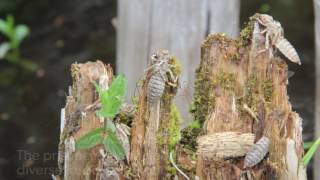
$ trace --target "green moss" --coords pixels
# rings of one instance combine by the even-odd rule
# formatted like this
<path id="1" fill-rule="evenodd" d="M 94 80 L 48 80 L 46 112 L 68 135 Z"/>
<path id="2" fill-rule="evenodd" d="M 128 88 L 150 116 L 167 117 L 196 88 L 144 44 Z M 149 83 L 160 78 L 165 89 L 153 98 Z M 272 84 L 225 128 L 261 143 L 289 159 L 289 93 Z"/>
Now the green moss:
<path id="1" fill-rule="evenodd" d="M 201 123 L 200 125 L 199 121 L 195 120 L 197 121 L 193 121 L 187 126 L 194 129 L 200 129 L 201 127 Z"/>
<path id="2" fill-rule="evenodd" d="M 246 23 L 245 22 L 245 27 L 241 30 L 240 35 L 239 41 L 238 42 L 240 46 L 246 46 L 250 44 L 252 38 L 252 34 L 255 20 L 256 18 L 259 14 L 257 13 L 248 19 L 250 20 Z"/>
<path id="3" fill-rule="evenodd" d="M 245 87 L 246 89 L 245 88 L 245 93 L 244 102 L 250 107 L 251 107 L 255 104 L 255 100 L 256 96 L 255 97 L 256 91 L 255 93 L 256 89 L 257 79 L 254 75 L 250 76 L 246 83 Z"/>
<path id="4" fill-rule="evenodd" d="M 230 73 L 221 72 L 216 75 L 216 76 L 213 80 L 214 87 L 215 86 L 219 86 L 224 89 L 227 90 L 233 91 L 235 87 L 236 82 L 236 78 L 234 74 Z"/>
<path id="5" fill-rule="evenodd" d="M 245 46 L 249 44 L 250 44 L 252 37 L 253 27 L 253 23 L 250 22 L 244 26 L 246 27 L 242 29 L 240 33 L 239 45 L 241 46 Z"/>
<path id="6" fill-rule="evenodd" d="M 266 102 L 270 102 L 272 101 L 273 91 L 273 84 L 272 79 L 267 79 L 263 84 L 264 97 Z"/>
<path id="7" fill-rule="evenodd" d="M 170 137 L 169 142 L 169 147 L 170 151 L 174 149 L 177 142 L 181 139 L 180 128 L 181 119 L 182 119 L 180 114 L 176 106 L 172 104 L 171 109 L 170 115 L 169 130 Z"/>
<path id="8" fill-rule="evenodd" d="M 180 61 L 175 57 L 173 57 L 169 62 L 169 64 L 173 65 L 172 66 L 171 70 L 172 72 L 175 76 L 180 75 L 182 70 L 181 67 Z"/>
<path id="9" fill-rule="evenodd" d="M 200 121 L 198 122 L 202 125 L 203 124 L 206 118 L 207 112 L 208 114 L 208 109 L 213 109 L 215 104 L 215 95 L 213 89 L 213 81 L 209 78 L 208 74 L 207 76 L 208 70 L 206 69 L 201 69 L 201 67 L 198 67 L 196 71 L 195 87 L 195 91 L 190 111 L 193 115 L 195 120 Z M 203 68 L 207 68 L 204 65 Z"/>
<path id="10" fill-rule="evenodd" d="M 233 40 L 229 37 L 225 35 L 227 34 L 223 33 L 217 33 L 213 34 L 210 34 L 202 44 L 202 47 L 212 47 L 210 46 L 214 43 L 229 42 Z"/>
<path id="11" fill-rule="evenodd" d="M 190 150 L 194 152 L 196 152 L 196 148 L 197 144 L 196 140 L 197 138 L 200 134 L 202 130 L 201 125 L 199 121 L 193 121 L 185 128 L 181 131 L 181 136 L 180 145 L 181 143 L 184 147 L 185 148 Z"/>
<path id="12" fill-rule="evenodd" d="M 125 124 L 129 127 L 132 127 L 132 124 L 134 116 L 133 112 L 132 114 L 127 114 L 124 112 L 120 112 L 116 115 L 115 119 L 119 121 L 121 123 Z"/>

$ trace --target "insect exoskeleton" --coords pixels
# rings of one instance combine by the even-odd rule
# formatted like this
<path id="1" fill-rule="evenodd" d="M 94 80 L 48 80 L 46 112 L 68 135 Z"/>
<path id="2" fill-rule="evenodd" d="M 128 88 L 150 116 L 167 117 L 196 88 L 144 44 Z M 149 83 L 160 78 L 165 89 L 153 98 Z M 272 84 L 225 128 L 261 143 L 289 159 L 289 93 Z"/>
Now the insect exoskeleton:
<path id="1" fill-rule="evenodd" d="M 156 74 L 152 75 L 149 81 L 148 86 L 147 95 L 147 99 L 149 104 L 153 104 L 157 102 L 161 97 L 164 91 L 165 87 L 165 80 L 163 80 L 163 77 L 161 77 L 160 73 L 154 73 Z"/>
<path id="2" fill-rule="evenodd" d="M 278 42 L 275 45 L 279 51 L 291 61 L 300 65 L 301 65 L 301 62 L 299 57 L 298 54 L 293 46 L 288 40 L 284 38 L 280 38 Z"/>
<path id="3" fill-rule="evenodd" d="M 169 61 L 172 57 L 171 56 L 167 50 L 159 50 L 154 53 L 151 57 L 151 67 L 150 65 L 151 71 L 151 77 L 148 84 L 147 91 L 147 100 L 150 105 L 154 104 L 160 99 L 164 92 L 165 86 L 165 84 L 168 78 L 167 77 L 167 72 L 171 70 L 170 69 Z"/>
<path id="4" fill-rule="evenodd" d="M 244 167 L 252 167 L 256 165 L 265 157 L 269 150 L 270 140 L 268 137 L 264 136 L 260 139 L 260 140 L 256 142 L 257 143 L 253 145 L 246 155 L 244 161 Z"/>
<path id="5" fill-rule="evenodd" d="M 285 40 L 283 29 L 279 21 L 274 20 L 272 16 L 265 14 L 259 14 L 257 18 L 256 19 L 259 23 L 260 24 L 266 28 L 260 33 L 265 33 L 266 35 L 266 49 L 269 49 L 271 45 L 275 46 L 286 58 L 292 62 L 296 63 L 300 65 L 301 63 L 300 59 L 297 52 L 291 43 L 286 39 Z"/>

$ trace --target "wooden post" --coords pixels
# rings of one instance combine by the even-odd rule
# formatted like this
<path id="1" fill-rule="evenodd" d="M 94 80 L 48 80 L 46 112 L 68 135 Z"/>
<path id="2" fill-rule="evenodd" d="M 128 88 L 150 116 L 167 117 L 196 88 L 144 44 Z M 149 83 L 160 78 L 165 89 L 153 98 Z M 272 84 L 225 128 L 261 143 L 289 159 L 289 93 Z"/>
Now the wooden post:
<path id="1" fill-rule="evenodd" d="M 239 36 L 239 28 L 240 6 L 240 2 L 242 1 L 236 0 L 223 0 L 225 1 L 217 0 L 210 0 L 208 1 L 209 13 L 209 32 L 212 33 L 224 33 L 229 36 L 235 38 Z"/>
<path id="2" fill-rule="evenodd" d="M 181 62 L 182 68 L 183 66 L 180 87 L 176 99 L 177 106 L 182 115 L 185 120 L 190 120 L 191 118 L 188 113 L 189 105 L 192 99 L 195 68 L 199 61 L 200 53 L 200 45 L 208 32 L 224 32 L 235 37 L 238 35 L 240 0 L 196 0 L 136 0 L 118 0 L 117 52 L 117 73 L 124 73 L 128 79 L 129 84 L 128 86 L 129 92 L 126 100 L 130 101 L 136 91 L 136 83 L 143 73 L 143 70 L 147 67 L 148 58 L 156 49 L 167 49 L 173 53 Z"/>
<path id="3" fill-rule="evenodd" d="M 320 137 L 320 120 L 319 122 L 320 116 L 320 0 L 314 0 L 315 23 L 315 43 L 316 57 L 315 61 L 316 77 L 316 91 L 315 110 L 315 122 L 314 120 L 315 126 L 315 131 L 314 129 L 315 134 L 314 138 Z M 314 168 L 314 179 L 320 179 L 320 172 L 318 171 L 320 168 L 320 152 L 319 150 L 314 159 L 313 170 Z"/>

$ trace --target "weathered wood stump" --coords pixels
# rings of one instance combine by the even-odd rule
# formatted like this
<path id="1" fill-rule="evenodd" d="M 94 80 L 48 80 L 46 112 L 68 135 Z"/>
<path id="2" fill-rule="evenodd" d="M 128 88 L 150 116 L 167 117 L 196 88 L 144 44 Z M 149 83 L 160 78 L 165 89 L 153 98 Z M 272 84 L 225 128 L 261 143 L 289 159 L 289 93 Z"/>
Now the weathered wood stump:
<path id="1" fill-rule="evenodd" d="M 174 150 L 175 144 L 178 141 L 180 128 L 180 118 L 176 109 L 173 103 L 173 99 L 177 91 L 178 85 L 177 83 L 174 87 L 168 84 L 165 85 L 165 89 L 160 102 L 159 120 L 159 125 L 157 128 L 157 123 L 151 116 L 152 112 L 148 103 L 147 102 L 147 85 L 152 75 L 152 71 L 148 71 L 145 78 L 143 79 L 139 88 L 139 94 L 136 113 L 133 122 L 131 144 L 131 156 L 130 161 L 133 174 L 135 179 L 143 179 L 147 180 L 152 179 L 169 179 L 174 175 L 169 159 L 170 152 Z M 172 66 L 171 70 L 175 76 L 180 76 L 180 66 L 177 60 L 173 56 L 169 62 Z"/>
<path id="2" fill-rule="evenodd" d="M 260 52 L 264 47 L 265 38 L 260 34 L 258 41 L 252 40 L 253 20 L 251 20 L 246 28 L 242 30 L 240 39 L 235 40 L 227 37 L 223 34 L 210 35 L 201 46 L 201 61 L 196 73 L 195 94 L 192 111 L 195 117 L 203 126 L 201 136 L 198 141 L 196 175 L 201 179 L 291 179 L 304 179 L 305 173 L 299 163 L 304 152 L 303 148 L 301 119 L 297 113 L 293 112 L 287 95 L 288 69 L 286 62 L 275 54 L 271 57 L 268 51 Z M 244 167 L 244 156 L 253 142 L 252 138 L 243 139 L 250 136 L 255 137 L 255 143 L 263 136 L 267 136 L 270 140 L 269 154 L 263 160 L 253 167 Z M 236 133 L 232 137 L 229 133 Z"/>
<path id="3" fill-rule="evenodd" d="M 173 104 L 173 100 L 178 88 L 178 84 L 173 85 L 170 79 L 163 80 L 164 90 L 159 101 L 159 109 L 155 109 L 148 99 L 148 84 L 154 72 L 152 68 L 147 71 L 138 85 L 138 97 L 134 100 L 135 109 L 133 117 L 129 118 L 127 111 L 122 110 L 116 118 L 117 123 L 123 123 L 131 128 L 130 143 L 127 137 L 127 143 L 121 142 L 126 151 L 127 159 L 119 162 L 107 152 L 101 154 L 101 144 L 88 150 L 74 150 L 74 143 L 82 136 L 93 129 L 102 126 L 100 118 L 96 116 L 94 104 L 99 100 L 91 81 L 95 81 L 107 88 L 112 80 L 112 69 L 99 61 L 72 65 L 73 86 L 71 87 L 62 118 L 63 131 L 59 148 L 61 157 L 65 157 L 60 166 L 63 179 L 73 180 L 84 179 L 135 179 L 152 180 L 161 179 L 184 179 L 187 175 L 191 179 L 229 180 L 234 179 L 248 180 L 255 179 L 295 179 L 306 180 L 305 171 L 300 162 L 303 154 L 302 127 L 302 120 L 297 113 L 293 112 L 287 95 L 288 69 L 286 62 L 273 51 L 261 51 L 265 46 L 265 37 L 259 34 L 252 38 L 254 17 L 241 32 L 241 37 L 235 40 L 227 37 L 223 34 L 210 35 L 203 43 L 201 49 L 201 60 L 196 72 L 195 93 L 191 111 L 194 116 L 195 121 L 181 131 L 181 141 L 177 144 L 180 137 L 180 118 L 176 108 Z M 244 163 L 245 157 L 262 137 L 268 140 L 259 150 L 268 153 L 261 155 L 262 159 L 252 164 Z M 171 56 L 168 62 L 172 74 L 176 77 L 180 75 L 181 70 L 177 60 Z"/>
<path id="4" fill-rule="evenodd" d="M 119 162 L 109 154 L 102 154 L 103 146 L 99 145 L 93 148 L 86 150 L 79 150 L 75 149 L 75 142 L 82 136 L 94 129 L 103 126 L 103 120 L 96 115 L 96 109 L 94 105 L 97 103 L 98 97 L 94 86 L 92 82 L 95 81 L 105 88 L 107 88 L 111 83 L 113 76 L 113 72 L 111 66 L 105 65 L 100 61 L 95 62 L 90 62 L 83 64 L 73 64 L 71 67 L 71 72 L 73 81 L 73 85 L 69 89 L 69 94 L 67 97 L 65 109 L 62 109 L 62 117 L 61 121 L 62 125 L 62 131 L 60 139 L 59 152 L 59 159 L 58 163 L 60 171 L 60 178 L 71 180 L 80 179 L 118 179 L 124 170 L 125 165 L 126 165 L 124 161 Z"/>

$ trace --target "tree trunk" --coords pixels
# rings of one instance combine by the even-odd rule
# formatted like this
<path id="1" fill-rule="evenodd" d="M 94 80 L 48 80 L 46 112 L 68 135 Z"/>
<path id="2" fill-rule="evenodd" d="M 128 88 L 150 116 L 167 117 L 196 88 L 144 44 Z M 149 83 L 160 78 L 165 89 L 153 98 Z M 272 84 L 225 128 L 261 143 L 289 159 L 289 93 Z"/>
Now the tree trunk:
<path id="1" fill-rule="evenodd" d="M 320 124 L 319 120 L 320 116 L 320 0 L 314 0 L 315 23 L 315 39 L 316 39 L 315 43 L 316 57 L 315 61 L 316 77 L 316 92 L 315 111 L 315 138 L 320 137 Z M 313 166 L 314 172 L 314 179 L 320 179 L 320 172 L 316 170 L 320 169 L 320 152 L 319 150 L 314 159 L 314 168 Z"/>
<path id="2" fill-rule="evenodd" d="M 128 1 L 124 0 L 118 0 L 117 52 L 117 72 L 125 74 L 128 79 L 128 89 L 127 100 L 130 101 L 136 89 L 136 83 L 146 67 L 148 63 L 148 58 L 156 49 L 168 49 L 180 60 L 183 67 L 180 86 L 176 99 L 176 104 L 184 119 L 191 120 L 188 111 L 190 103 L 192 99 L 194 80 L 194 73 L 200 54 L 200 45 L 208 32 L 223 32 L 234 37 L 238 36 L 238 31 L 240 4 L 240 0 L 196 0 L 198 1 L 190 0 L 132 0 Z"/>
<path id="3" fill-rule="evenodd" d="M 201 179 L 305 179 L 305 171 L 300 162 L 303 154 L 302 127 L 302 120 L 297 113 L 293 112 L 287 94 L 288 68 L 285 60 L 278 57 L 271 58 L 268 51 L 260 53 L 258 51 L 264 48 L 264 37 L 258 34 L 258 41 L 252 38 L 253 19 L 242 32 L 240 39 L 236 40 L 229 38 L 223 34 L 210 35 L 202 45 L 201 52 L 201 61 L 196 73 L 196 78 L 193 113 L 195 118 L 203 124 L 203 131 L 198 141 L 196 175 Z M 263 136 L 270 140 L 270 148 L 266 147 L 264 151 L 270 152 L 260 163 L 252 167 L 244 167 L 244 158 L 253 142 L 257 143 Z"/>

